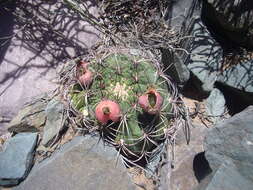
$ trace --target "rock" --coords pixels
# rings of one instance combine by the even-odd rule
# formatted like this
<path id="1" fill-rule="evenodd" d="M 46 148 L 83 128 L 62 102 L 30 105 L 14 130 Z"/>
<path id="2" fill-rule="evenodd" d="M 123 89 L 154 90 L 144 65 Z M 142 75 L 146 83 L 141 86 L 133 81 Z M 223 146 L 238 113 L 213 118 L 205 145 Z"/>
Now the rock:
<path id="1" fill-rule="evenodd" d="M 203 147 L 203 143 L 204 137 L 207 131 L 206 127 L 199 125 L 194 125 L 191 129 L 191 142 L 187 145 L 184 132 L 182 129 L 178 132 L 176 140 L 175 151 L 175 160 L 173 164 L 174 168 L 171 169 L 171 173 L 170 180 L 168 180 L 168 171 L 169 167 L 168 163 L 164 164 L 161 170 L 160 185 L 159 190 L 168 190 L 166 189 L 176 190 L 192 189 L 198 185 L 200 180 L 205 176 L 210 173 L 210 169 L 203 159 L 202 155 L 204 150 Z"/>
<path id="2" fill-rule="evenodd" d="M 190 72 L 182 60 L 177 53 L 173 53 L 171 52 L 167 49 L 162 49 L 162 61 L 165 71 L 166 69 L 166 74 L 168 74 L 178 85 L 182 86 L 189 80 L 190 76 Z"/>
<path id="3" fill-rule="evenodd" d="M 253 82 L 252 65 L 253 61 L 250 50 L 248 53 L 246 50 L 240 49 L 240 46 L 249 47 L 253 48 L 253 34 L 248 35 L 248 30 L 253 30 L 253 12 L 250 8 L 253 4 L 249 0 L 241 1 L 238 5 L 238 1 L 225 2 L 220 0 L 209 1 L 205 0 L 203 2 L 201 17 L 209 32 L 207 33 L 210 38 L 206 38 L 206 43 L 209 43 L 210 57 L 206 56 L 212 63 L 203 65 L 202 62 L 194 66 L 200 70 L 205 70 L 201 76 L 197 73 L 191 70 L 200 80 L 202 83 L 206 77 L 211 78 L 210 85 L 214 81 L 222 83 L 233 88 L 247 92 L 253 92 Z M 196 50 L 201 52 L 202 44 L 196 46 Z M 203 34 L 197 31 L 193 32 L 194 36 Z M 223 57 L 223 51 L 225 56 L 230 52 L 230 59 L 229 56 Z M 212 76 L 204 75 L 206 72 Z M 193 45 L 197 42 L 194 40 Z M 252 38 L 250 43 L 249 38 Z M 222 45 L 223 50 L 222 52 L 221 48 Z"/>
<path id="4" fill-rule="evenodd" d="M 253 4 L 251 0 L 235 1 L 230 1 L 226 2 L 222 0 L 204 0 L 203 3 L 203 7 L 202 14 L 204 18 L 205 16 L 206 21 L 214 31 L 218 35 L 222 38 L 228 42 L 228 46 L 233 43 L 248 48 L 253 48 L 253 36 L 252 38 L 253 30 Z"/>
<path id="5" fill-rule="evenodd" d="M 47 1 L 39 0 L 35 1 L 31 0 L 21 0 L 17 2 L 11 1 L 1 1 L 0 12 L 1 12 L 0 25 L 0 84 L 0 116 L 9 118 L 13 118 L 24 105 L 24 103 L 29 102 L 30 98 L 55 89 L 58 85 L 54 82 L 56 77 L 56 68 L 60 65 L 64 64 L 66 60 L 85 54 L 86 50 L 96 43 L 99 38 L 99 32 L 78 15 L 71 10 L 67 8 L 63 1 L 57 1 L 54 3 Z M 96 4 L 92 1 L 84 1 L 91 15 L 96 16 L 98 11 Z M 4 127 L 7 123 L 0 123 L 0 128 Z M 25 23 L 29 23 L 27 27 L 24 27 Z M 5 38 L 11 36 L 13 38 Z M 8 2 L 9 6 L 6 5 Z M 3 43 L 5 44 L 2 48 Z"/>
<path id="6" fill-rule="evenodd" d="M 209 177 L 208 181 L 200 184 L 196 189 L 197 190 L 229 190 L 227 189 L 234 190 L 251 190 L 253 186 L 253 182 L 243 177 L 237 170 L 235 165 L 232 165 L 234 164 L 230 162 L 230 163 L 223 164 Z"/>
<path id="7" fill-rule="evenodd" d="M 242 42 L 232 42 L 236 39 L 246 41 L 242 43 L 248 42 L 246 33 L 235 27 L 234 29 L 229 26 L 225 30 L 221 25 L 220 27 L 216 26 L 220 19 L 225 22 L 227 18 L 230 19 L 228 15 L 230 15 L 228 7 L 233 1 L 231 3 L 219 1 L 221 0 L 215 0 L 213 1 L 203 1 L 202 6 L 201 20 L 196 14 L 192 19 L 192 21 L 189 25 L 187 35 L 195 37 L 187 40 L 183 45 L 186 50 L 191 53 L 188 60 L 185 58 L 185 63 L 194 76 L 189 80 L 193 80 L 195 85 L 199 88 L 199 91 L 208 95 L 213 88 L 215 83 L 219 82 L 230 87 L 247 92 L 252 93 L 253 89 L 252 62 L 253 64 L 251 53 L 245 50 L 239 54 L 239 44 Z M 246 0 L 239 5 L 234 5 L 233 10 L 237 10 L 238 15 L 240 11 L 238 7 L 248 4 L 252 6 L 250 2 Z M 239 25 L 243 23 L 243 27 L 247 27 L 249 23 L 246 22 L 247 16 L 245 15 L 240 18 L 242 22 L 238 22 Z M 224 55 L 228 55 L 227 52 L 232 53 L 234 62 L 228 60 L 228 56 L 224 59 Z M 222 15 L 218 14 L 218 10 L 214 10 L 215 8 L 222 12 Z M 225 15 L 226 19 L 225 19 L 221 19 Z M 234 14 L 232 10 L 230 14 Z M 253 11 L 249 13 L 253 15 Z M 250 18 L 250 23 L 253 21 Z M 220 31 L 215 31 L 221 28 Z M 253 40 L 252 43 L 252 47 L 253 49 Z M 233 34 L 234 31 L 237 34 Z"/>
<path id="8" fill-rule="evenodd" d="M 42 98 L 39 98 L 31 102 L 26 106 L 18 112 L 18 113 L 7 126 L 9 132 L 14 132 L 18 133 L 23 132 L 37 132 L 41 131 L 41 127 L 45 124 L 46 119 L 45 108 L 47 104 L 47 102 L 46 97 Z"/>
<path id="9" fill-rule="evenodd" d="M 5 186 L 10 186 L 18 184 L 21 181 L 25 179 L 29 172 L 32 166 L 34 153 L 34 149 L 36 145 L 37 139 L 37 133 L 21 133 L 7 140 L 4 145 L 4 149 L 3 152 L 0 152 L 0 185 Z"/>
<path id="10" fill-rule="evenodd" d="M 225 85 L 241 90 L 245 92 L 249 92 L 253 93 L 253 69 L 252 67 L 253 63 L 253 59 L 250 60 L 245 62 L 244 61 L 240 63 L 233 65 L 228 68 L 227 68 L 218 76 L 217 81 L 218 81 L 225 84 Z"/>
<path id="11" fill-rule="evenodd" d="M 195 187 L 198 183 L 198 182 L 194 174 L 193 165 L 193 160 L 196 152 L 193 152 L 182 161 L 178 167 L 173 170 L 172 169 L 171 180 L 171 189 L 174 190 L 181 189 L 185 189 Z M 169 189 L 164 187 L 160 189 L 163 190 Z M 166 169 L 164 172 L 166 173 Z"/>
<path id="12" fill-rule="evenodd" d="M 198 1 L 194 0 L 187 0 L 189 1 L 183 0 L 172 1 L 171 9 L 168 10 L 169 14 L 168 15 L 169 18 L 167 18 L 170 24 L 170 26 L 179 31 L 180 30 L 185 26 L 187 27 L 191 21 L 192 18 L 196 16 L 200 16 L 200 6 Z"/>
<path id="13" fill-rule="evenodd" d="M 205 139 L 204 143 L 205 155 L 213 171 L 219 168 L 219 166 L 225 163 L 231 162 L 236 165 L 238 172 L 244 177 L 249 179 L 253 182 L 253 119 L 253 106 L 249 106 L 249 107 L 240 113 L 235 115 L 232 117 L 219 124 L 214 128 L 209 131 Z"/>
<path id="14" fill-rule="evenodd" d="M 112 147 L 104 146 L 97 137 L 88 135 L 84 137 L 76 137 L 70 142 L 64 145 L 59 151 L 55 153 L 49 158 L 34 166 L 30 174 L 26 180 L 12 190 L 33 190 L 35 186 L 37 190 L 53 190 L 57 189 L 86 190 L 105 190 L 118 189 L 125 190 L 134 189 L 134 186 L 126 172 L 125 168 L 122 166 L 120 162 L 116 165 L 117 152 Z"/>
<path id="15" fill-rule="evenodd" d="M 218 122 L 221 118 L 222 114 L 224 114 L 225 110 L 225 99 L 221 91 L 216 88 L 214 88 L 211 92 L 205 103 L 206 103 L 206 108 L 207 114 L 211 116 L 214 123 Z"/>
<path id="16" fill-rule="evenodd" d="M 11 139 L 12 134 L 11 136 L 11 133 L 6 133 L 2 135 L 0 135 L 0 152 L 3 151 L 4 144 L 10 137 Z"/>
<path id="17" fill-rule="evenodd" d="M 58 135 L 65 125 L 64 110 L 64 105 L 57 99 L 55 98 L 51 100 L 50 101 L 47 105 L 45 111 L 47 119 L 44 129 L 43 133 L 42 142 L 43 145 L 47 145 L 54 137 Z"/>
<path id="18" fill-rule="evenodd" d="M 226 106 L 228 109 L 230 115 L 233 115 L 237 113 L 241 112 L 248 107 L 248 106 L 253 105 L 253 93 L 251 93 L 240 90 L 237 89 L 220 82 L 216 82 L 215 87 L 219 89 L 221 91 L 225 98 L 226 102 Z"/>
<path id="19" fill-rule="evenodd" d="M 200 16 L 201 5 L 198 1 L 194 0 L 187 0 L 189 1 L 181 0 L 176 0 L 178 1 L 173 1 L 170 8 L 169 8 L 167 17 L 164 18 L 168 19 L 168 21 L 169 25 L 176 31 L 183 33 L 187 36 L 188 34 L 188 28 L 190 24 L 195 17 Z M 190 76 L 190 72 L 188 68 L 186 67 L 185 63 L 188 56 L 189 55 L 183 54 L 186 52 L 179 51 L 171 52 L 167 49 L 162 49 L 162 61 L 164 66 L 166 70 L 166 74 L 167 74 L 177 83 L 180 88 L 183 88 L 184 84 L 189 80 Z M 184 48 L 188 47 L 188 42 L 192 40 L 186 40 L 185 44 L 183 44 L 183 48 Z"/>
<path id="20" fill-rule="evenodd" d="M 191 31 L 192 31 L 191 35 L 194 37 L 188 48 L 191 55 L 187 64 L 188 69 L 196 76 L 199 81 L 196 81 L 196 84 L 198 84 L 200 90 L 204 92 L 209 92 L 214 89 L 214 84 L 216 80 L 219 73 L 217 69 L 220 67 L 223 52 L 221 47 L 215 40 L 199 18 L 196 18 L 192 25 Z"/>

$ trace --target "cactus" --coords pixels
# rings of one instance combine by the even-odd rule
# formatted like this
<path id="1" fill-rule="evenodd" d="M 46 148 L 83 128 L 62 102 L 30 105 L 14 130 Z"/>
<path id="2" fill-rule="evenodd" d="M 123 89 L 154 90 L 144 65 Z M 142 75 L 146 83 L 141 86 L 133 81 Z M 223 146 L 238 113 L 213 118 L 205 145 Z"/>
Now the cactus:
<path id="1" fill-rule="evenodd" d="M 90 78 L 84 81 L 79 69 L 80 65 L 77 65 L 77 82 L 72 88 L 70 92 L 70 96 L 72 107 L 76 110 L 81 113 L 92 122 L 94 126 L 99 126 L 99 130 L 102 138 L 106 141 L 115 146 L 124 157 L 137 163 L 142 157 L 147 160 L 152 151 L 166 138 L 165 132 L 170 126 L 172 115 L 172 106 L 170 102 L 171 95 L 168 88 L 166 81 L 161 77 L 159 72 L 155 65 L 140 57 L 121 53 L 116 53 L 110 55 L 99 63 L 91 59 L 89 64 L 81 65 L 82 68 L 84 68 L 83 75 L 87 74 L 92 77 L 92 83 Z"/>

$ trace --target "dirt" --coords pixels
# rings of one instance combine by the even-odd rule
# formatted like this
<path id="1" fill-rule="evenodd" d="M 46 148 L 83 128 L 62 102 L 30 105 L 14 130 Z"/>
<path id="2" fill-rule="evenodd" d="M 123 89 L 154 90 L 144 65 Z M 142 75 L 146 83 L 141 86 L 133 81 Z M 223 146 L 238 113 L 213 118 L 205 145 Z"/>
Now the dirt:
<path id="1" fill-rule="evenodd" d="M 189 113 L 191 120 L 192 123 L 200 125 L 203 125 L 208 128 L 212 126 L 213 124 L 214 123 L 210 120 L 210 116 L 207 116 L 206 111 L 205 105 L 203 100 L 201 101 L 196 100 L 184 97 L 183 100 L 189 112 Z"/>
<path id="2" fill-rule="evenodd" d="M 132 178 L 133 183 L 135 183 L 137 185 L 136 190 L 153 190 L 157 187 L 156 186 L 153 179 L 146 176 L 145 175 L 144 171 L 142 169 L 135 167 L 131 167 L 133 168 L 129 168 L 128 171 Z"/>

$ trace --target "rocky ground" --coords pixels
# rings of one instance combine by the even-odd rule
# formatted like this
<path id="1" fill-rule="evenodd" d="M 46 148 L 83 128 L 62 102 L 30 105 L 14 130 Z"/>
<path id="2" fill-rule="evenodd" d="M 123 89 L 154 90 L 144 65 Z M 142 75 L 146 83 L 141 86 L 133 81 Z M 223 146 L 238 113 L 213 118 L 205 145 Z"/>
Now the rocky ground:
<path id="1" fill-rule="evenodd" d="M 174 155 L 169 162 L 165 159 L 157 174 L 159 180 L 155 180 L 141 170 L 134 167 L 127 170 L 117 158 L 117 153 L 115 149 L 104 145 L 96 134 L 86 135 L 76 134 L 71 127 L 67 128 L 68 123 L 64 115 L 64 106 L 58 97 L 53 97 L 53 93 L 44 93 L 57 87 L 57 69 L 69 59 L 81 55 L 99 39 L 99 32 L 76 16 L 70 17 L 61 14 L 68 10 L 62 3 L 40 5 L 29 0 L 24 0 L 24 7 L 20 6 L 20 12 L 25 7 L 31 6 L 39 11 L 52 10 L 46 14 L 33 14 L 35 18 L 45 20 L 39 25 L 36 21 L 25 24 L 30 19 L 25 11 L 23 17 L 18 19 L 5 10 L 1 10 L 0 24 L 5 27 L 0 28 L 0 37 L 10 36 L 13 38 L 0 39 L 0 43 L 4 42 L 6 46 L 0 47 L 0 183 L 0 189 L 77 189 L 111 189 L 210 190 L 224 189 L 243 190 L 251 190 L 253 185 L 252 171 L 253 167 L 253 127 L 253 106 L 253 80 L 252 53 L 248 48 L 253 44 L 244 42 L 252 40 L 239 41 L 240 33 L 235 32 L 228 36 L 228 41 L 222 41 L 219 32 L 213 30 L 213 24 L 221 22 L 218 16 L 221 8 L 214 8 L 218 1 L 203 1 L 202 6 L 197 6 L 196 1 L 177 0 L 174 4 L 170 14 L 174 18 L 170 23 L 173 28 L 184 24 L 188 26 L 187 35 L 195 37 L 184 43 L 184 47 L 189 53 L 189 57 L 182 53 L 171 54 L 163 49 L 162 60 L 163 64 L 171 64 L 167 56 L 172 56 L 173 63 L 167 74 L 173 77 L 178 86 L 184 102 L 189 112 L 190 142 L 186 140 L 186 132 L 184 128 L 178 131 L 174 147 Z M 233 52 L 223 45 L 229 41 L 235 47 L 240 46 L 244 53 Z M 94 4 L 89 1 L 89 7 L 92 14 L 97 15 L 97 10 Z M 226 30 L 227 24 L 220 23 L 219 30 Z M 16 5 L 7 5 L 10 10 L 15 9 Z M 215 12 L 216 17 L 209 16 L 208 12 Z"/>

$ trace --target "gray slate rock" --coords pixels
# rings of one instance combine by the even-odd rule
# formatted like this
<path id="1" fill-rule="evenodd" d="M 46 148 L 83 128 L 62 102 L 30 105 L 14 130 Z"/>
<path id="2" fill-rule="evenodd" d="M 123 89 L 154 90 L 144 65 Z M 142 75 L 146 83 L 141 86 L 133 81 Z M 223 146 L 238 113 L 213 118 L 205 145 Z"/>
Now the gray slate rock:
<path id="1" fill-rule="evenodd" d="M 218 81 L 234 88 L 247 92 L 253 92 L 253 59 L 251 60 L 234 65 L 228 68 L 224 71 L 218 76 L 217 81 Z"/>
<path id="2" fill-rule="evenodd" d="M 203 182 L 195 189 L 198 190 L 252 190 L 253 185 L 252 181 L 249 180 L 243 177 L 238 171 L 236 167 L 233 163 L 229 162 L 230 163 L 223 164 L 209 177 L 207 182 Z"/>
<path id="3" fill-rule="evenodd" d="M 178 1 L 173 1 L 169 10 L 168 9 L 168 14 L 165 18 L 167 19 L 169 24 L 174 30 L 179 32 L 188 35 L 188 33 L 187 29 L 190 24 L 194 18 L 200 16 L 201 8 L 201 6 L 197 0 L 187 0 L 189 1 L 181 0 L 176 0 Z M 190 79 L 190 72 L 188 68 L 186 67 L 185 63 L 187 56 L 184 52 L 180 51 L 175 52 L 171 52 L 167 49 L 162 49 L 162 60 L 163 64 L 166 69 L 166 74 L 168 74 L 178 85 L 178 86 L 182 88 L 186 82 Z M 186 44 L 183 45 L 183 47 L 188 47 L 188 45 L 186 45 L 189 40 L 187 40 Z"/>
<path id="4" fill-rule="evenodd" d="M 188 60 L 185 60 L 188 68 L 198 79 L 195 83 L 201 91 L 208 93 L 212 90 L 216 81 L 224 84 L 230 87 L 247 92 L 253 92 L 253 60 L 245 52 L 244 59 L 248 61 L 239 60 L 237 64 L 232 65 L 224 69 L 223 58 L 223 51 L 220 45 L 213 37 L 201 20 L 197 15 L 191 16 L 192 20 L 189 24 L 187 35 L 195 37 L 187 40 L 183 46 L 191 54 Z M 224 12 L 232 10 L 227 7 L 230 3 L 219 0 L 209 1 L 209 3 L 203 0 L 202 7 L 202 16 L 210 19 L 214 23 L 220 23 L 219 19 L 227 23 L 226 19 L 230 19 L 230 13 L 226 14 Z M 253 44 L 253 39 L 252 35 L 245 35 L 245 31 L 238 26 L 238 27 L 229 26 L 232 24 L 228 23 L 223 26 L 222 34 L 226 33 L 229 38 L 228 42 L 226 43 L 227 47 L 233 40 L 239 39 L 237 41 L 243 40 L 243 42 L 237 42 L 243 44 L 250 42 L 245 38 L 252 38 L 250 43 Z M 233 5 L 235 6 L 233 10 L 238 10 L 236 13 L 241 9 L 237 7 L 247 5 L 250 1 L 241 2 L 241 5 Z M 220 13 L 215 14 L 212 5 L 220 9 Z M 241 25 L 243 22 L 247 29 L 248 24 L 245 20 L 241 22 L 233 22 Z M 246 12 L 238 19 L 245 19 L 247 12 Z M 253 16 L 253 12 L 251 9 L 251 13 Z M 253 22 L 251 18 L 250 23 Z M 216 29 L 216 26 L 212 27 Z M 225 19 L 222 18 L 224 15 Z"/>
<path id="5" fill-rule="evenodd" d="M 215 40 L 211 35 L 200 19 L 196 17 L 195 22 L 192 23 L 191 34 L 194 38 L 190 44 L 189 51 L 191 54 L 187 66 L 190 71 L 198 78 L 199 82 L 199 89 L 205 92 L 209 92 L 214 89 L 214 84 L 216 80 L 219 73 L 217 70 L 220 66 L 221 61 L 223 52 L 221 47 Z"/>
<path id="6" fill-rule="evenodd" d="M 174 81 L 178 83 L 179 87 L 181 85 L 183 85 L 189 80 L 190 76 L 190 72 L 184 63 L 182 59 L 177 53 L 173 53 L 171 52 L 167 49 L 163 49 L 162 52 L 162 62 L 165 68 L 166 72 Z"/>
<path id="7" fill-rule="evenodd" d="M 249 106 L 248 108 L 219 124 L 214 128 L 208 132 L 204 142 L 205 155 L 209 163 L 212 170 L 218 169 L 220 165 L 225 164 L 223 163 L 233 162 L 236 166 L 241 175 L 253 181 L 253 106 Z"/>
<path id="8" fill-rule="evenodd" d="M 18 184 L 21 181 L 25 179 L 32 166 L 33 159 L 34 155 L 34 149 L 36 145 L 37 139 L 37 133 L 21 133 L 14 136 L 15 137 L 9 139 L 5 142 L 3 152 L 0 152 L 0 185 L 5 186 L 9 186 Z"/>
<path id="9" fill-rule="evenodd" d="M 206 104 L 207 112 L 208 116 L 209 115 L 214 117 L 211 118 L 215 124 L 217 122 L 221 119 L 220 117 L 225 111 L 225 99 L 222 93 L 219 89 L 215 88 L 211 91 L 211 92 L 205 103 Z"/>
<path id="10" fill-rule="evenodd" d="M 101 143 L 97 137 L 87 136 L 83 137 L 76 137 L 70 142 L 64 145 L 60 150 L 44 161 L 34 166 L 30 174 L 26 180 L 12 190 L 34 190 L 34 186 L 38 190 L 45 190 L 43 189 L 52 190 L 58 189 L 65 190 L 108 190 L 117 189 L 124 190 L 135 189 L 127 174 L 125 169 L 120 162 L 116 165 L 116 158 L 117 152 L 113 148 L 105 146 Z"/>
<path id="11" fill-rule="evenodd" d="M 62 129 L 64 126 L 65 120 L 63 112 L 64 110 L 64 106 L 60 101 L 55 98 L 54 97 L 48 104 L 45 110 L 47 119 L 44 129 L 44 131 L 42 139 L 42 144 L 46 146 Z"/>
<path id="12" fill-rule="evenodd" d="M 22 109 L 21 109 L 18 113 L 11 121 L 7 126 L 9 132 L 14 132 L 18 133 L 23 132 L 39 132 L 46 121 L 46 117 L 45 110 L 47 104 L 46 95 L 35 100 L 34 100 L 28 104 Z"/>

